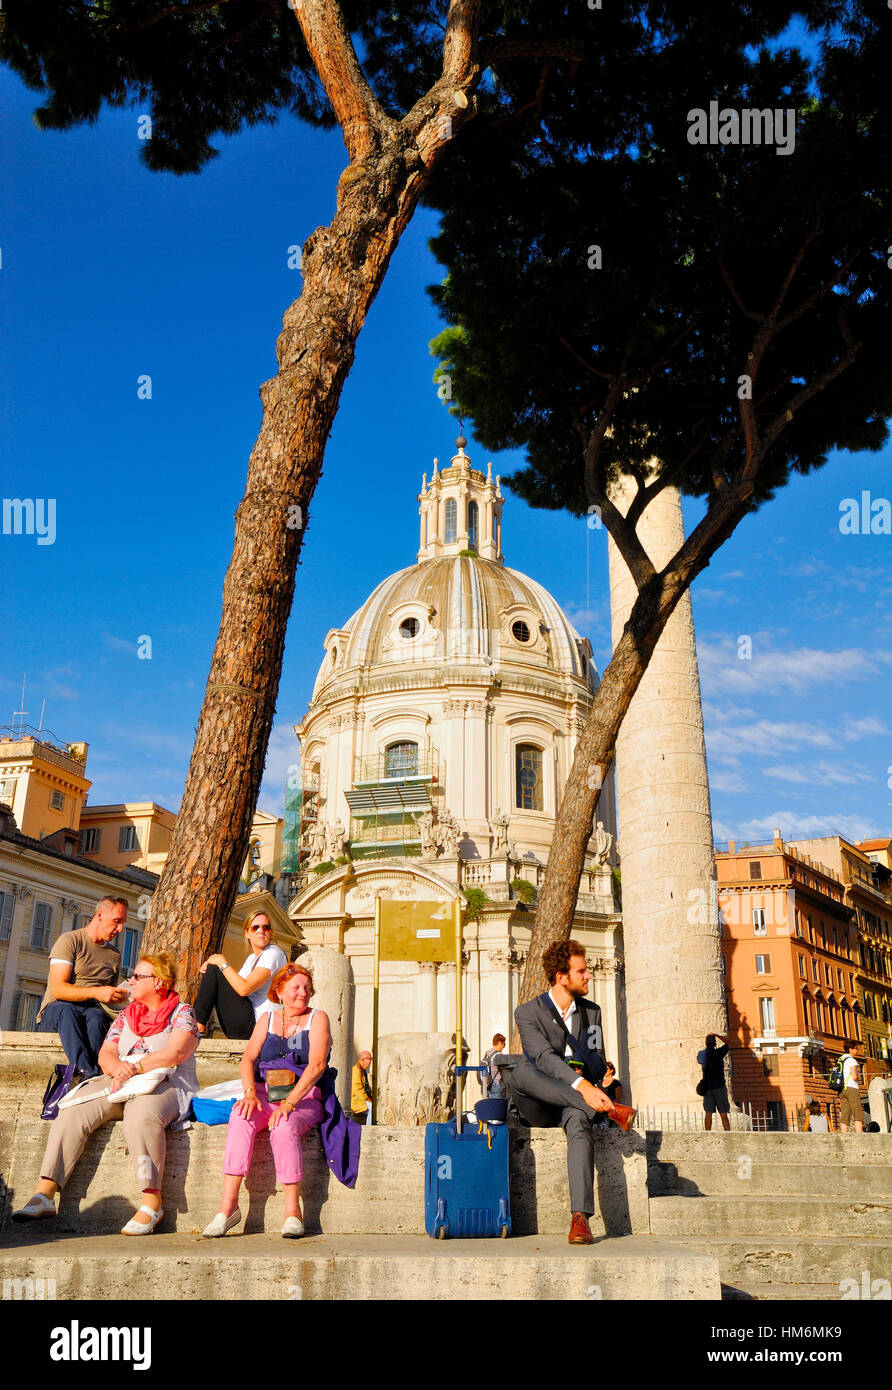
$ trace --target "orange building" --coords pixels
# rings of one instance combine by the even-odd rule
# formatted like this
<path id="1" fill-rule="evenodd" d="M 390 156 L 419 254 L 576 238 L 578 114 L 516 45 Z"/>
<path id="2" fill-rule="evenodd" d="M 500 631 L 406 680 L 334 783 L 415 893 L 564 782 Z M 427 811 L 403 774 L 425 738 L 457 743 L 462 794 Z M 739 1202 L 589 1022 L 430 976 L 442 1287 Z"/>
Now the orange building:
<path id="1" fill-rule="evenodd" d="M 778 830 L 771 844 L 738 846 L 734 841 L 716 852 L 734 1101 L 751 1105 L 773 1128 L 800 1126 L 808 1103 L 816 1099 L 829 1114 L 837 1098 L 826 1083 L 832 1065 L 844 1050 L 863 1059 L 862 1011 L 855 979 L 860 968 L 857 925 L 839 873 L 784 842 Z"/>
<path id="2" fill-rule="evenodd" d="M 889 1075 L 892 1052 L 892 894 L 890 888 L 892 873 L 888 865 L 888 841 L 867 841 L 857 845 L 837 834 L 809 840 L 796 840 L 795 849 L 816 856 L 840 874 L 849 906 L 857 926 L 858 967 L 856 971 L 856 986 L 862 1014 L 862 1036 L 865 1058 L 865 1081 Z"/>

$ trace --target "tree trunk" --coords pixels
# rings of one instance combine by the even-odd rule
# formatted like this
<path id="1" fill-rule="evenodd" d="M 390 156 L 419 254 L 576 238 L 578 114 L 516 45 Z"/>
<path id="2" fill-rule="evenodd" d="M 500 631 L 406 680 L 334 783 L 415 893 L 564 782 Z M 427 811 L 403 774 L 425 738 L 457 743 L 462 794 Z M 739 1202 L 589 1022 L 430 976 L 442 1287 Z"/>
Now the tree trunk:
<path id="1" fill-rule="evenodd" d="M 679 600 L 749 509 L 752 487 L 746 480 L 728 489 L 722 500 L 707 514 L 664 568 L 642 585 L 594 699 L 587 724 L 578 743 L 572 767 L 558 813 L 517 1003 L 524 1003 L 547 988 L 541 954 L 551 942 L 569 939 L 582 872 L 602 783 L 614 758 L 617 738 L 622 721 L 639 686 L 655 648 Z M 512 1050 L 519 1051 L 519 1033 L 514 1028 Z M 625 524 L 622 514 L 617 516 L 617 528 Z"/>
<path id="2" fill-rule="evenodd" d="M 263 421 L 250 461 L 246 492 L 236 514 L 234 549 L 224 583 L 221 621 L 179 815 L 145 935 L 146 951 L 169 950 L 179 961 L 179 987 L 185 998 L 194 995 L 200 963 L 222 944 L 245 858 L 273 720 L 304 525 L 345 380 L 352 365 L 357 338 L 403 230 L 409 222 L 443 148 L 442 123 L 457 131 L 469 102 L 453 99 L 477 81 L 476 42 L 479 0 L 453 0 L 444 48 L 444 76 L 400 123 L 383 115 L 358 69 L 337 5 L 328 0 L 308 0 L 297 14 L 342 128 L 352 160 L 339 180 L 336 215 L 329 227 L 315 230 L 303 248 L 304 292 L 285 314 L 277 346 L 278 374 L 262 386 Z"/>

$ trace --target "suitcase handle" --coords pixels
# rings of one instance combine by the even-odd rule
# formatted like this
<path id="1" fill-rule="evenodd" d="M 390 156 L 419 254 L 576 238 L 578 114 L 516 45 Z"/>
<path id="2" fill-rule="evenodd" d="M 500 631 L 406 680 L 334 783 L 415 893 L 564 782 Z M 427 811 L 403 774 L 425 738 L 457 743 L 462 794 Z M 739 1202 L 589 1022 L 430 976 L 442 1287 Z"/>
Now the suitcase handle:
<path id="1" fill-rule="evenodd" d="M 476 1065 L 457 1065 L 454 1069 L 455 1076 L 459 1078 L 456 1088 L 456 1131 L 459 1136 L 462 1132 L 463 1110 L 463 1087 L 461 1078 L 470 1073 L 487 1074 L 489 1069 L 484 1063 Z"/>

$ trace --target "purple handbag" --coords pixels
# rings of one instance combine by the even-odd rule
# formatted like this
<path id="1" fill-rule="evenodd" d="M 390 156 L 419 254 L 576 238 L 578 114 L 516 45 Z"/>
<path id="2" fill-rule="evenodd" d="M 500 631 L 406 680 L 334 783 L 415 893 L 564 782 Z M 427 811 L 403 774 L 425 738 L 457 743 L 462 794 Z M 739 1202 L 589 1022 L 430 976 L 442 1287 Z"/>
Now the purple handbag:
<path id="1" fill-rule="evenodd" d="M 57 1116 L 59 1103 L 82 1077 L 80 1072 L 71 1064 L 55 1064 L 44 1094 L 41 1115 L 41 1119 L 52 1120 Z"/>

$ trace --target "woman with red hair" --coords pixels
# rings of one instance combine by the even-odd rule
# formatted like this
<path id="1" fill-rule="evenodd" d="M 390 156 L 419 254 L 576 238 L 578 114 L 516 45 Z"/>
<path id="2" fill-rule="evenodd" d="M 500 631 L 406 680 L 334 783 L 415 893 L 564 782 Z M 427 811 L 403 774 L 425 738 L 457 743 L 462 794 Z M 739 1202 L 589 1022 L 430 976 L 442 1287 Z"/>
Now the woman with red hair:
<path id="1" fill-rule="evenodd" d="M 243 1220 L 237 1203 L 241 1182 L 250 1170 L 257 1133 L 268 1127 L 276 1174 L 285 1191 L 285 1220 L 281 1233 L 285 1238 L 298 1238 L 305 1233 L 300 1193 L 303 1174 L 302 1136 L 319 1124 L 325 1156 L 333 1172 L 346 1186 L 354 1186 L 358 1164 L 360 1126 L 343 1114 L 334 1092 L 334 1071 L 327 1065 L 332 1042 L 328 1016 L 322 1010 L 309 1008 L 314 984 L 309 970 L 297 962 L 279 969 L 270 982 L 269 1000 L 281 1004 L 281 1011 L 260 1015 L 239 1065 L 245 1094 L 231 1112 L 223 1165 L 224 1181 L 220 1210 L 202 1234 L 208 1238 L 222 1237 Z"/>

